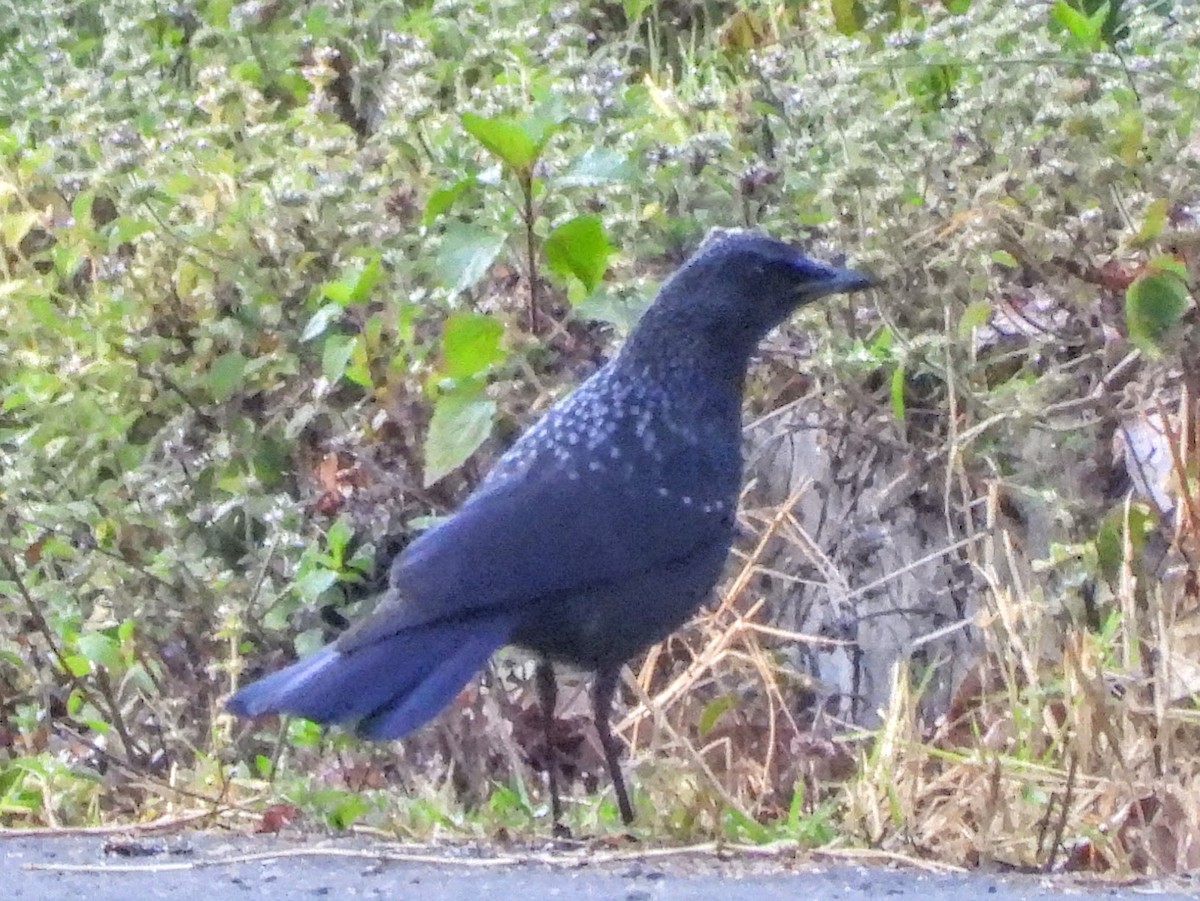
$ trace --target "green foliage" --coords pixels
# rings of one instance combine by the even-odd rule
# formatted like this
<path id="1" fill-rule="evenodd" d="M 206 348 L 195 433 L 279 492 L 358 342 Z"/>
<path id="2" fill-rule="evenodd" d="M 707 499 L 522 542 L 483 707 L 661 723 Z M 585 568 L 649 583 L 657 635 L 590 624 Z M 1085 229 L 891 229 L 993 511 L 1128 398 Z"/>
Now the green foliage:
<path id="1" fill-rule="evenodd" d="M 1124 7 L 1124 0 L 1057 0 L 1051 10 L 1051 19 L 1063 28 L 1075 46 L 1081 49 L 1093 51 L 1106 46 L 1115 50 L 1117 44 L 1129 36 L 1130 32 Z"/>
<path id="2" fill-rule="evenodd" d="M 555 228 L 546 238 L 544 249 L 548 267 L 559 276 L 576 278 L 589 293 L 597 289 L 608 267 L 608 260 L 612 250 L 599 217 L 589 215 L 574 218 Z"/>
<path id="3" fill-rule="evenodd" d="M 506 355 L 501 345 L 504 334 L 503 325 L 493 316 L 463 312 L 447 318 L 442 335 L 443 373 L 456 380 L 467 379 L 480 374 L 503 360 Z"/>
<path id="4" fill-rule="evenodd" d="M 442 242 L 438 262 L 438 269 L 443 284 L 450 286 L 451 292 L 457 294 L 471 289 L 484 277 L 503 249 L 506 237 L 482 227 L 459 223 L 455 223 L 447 230 Z"/>
<path id="5" fill-rule="evenodd" d="M 467 175 L 446 186 L 438 188 L 431 193 L 426 203 L 424 218 L 424 224 L 429 225 L 440 216 L 451 208 L 457 199 L 477 184 L 477 178 L 473 175 Z"/>
<path id="6" fill-rule="evenodd" d="M 380 255 L 376 253 L 370 255 L 366 260 L 349 268 L 341 277 L 323 284 L 320 289 L 322 297 L 331 301 L 341 307 L 364 303 L 368 300 L 372 291 L 382 278 Z"/>
<path id="7" fill-rule="evenodd" d="M 497 409 L 495 401 L 481 395 L 474 386 L 441 395 L 435 404 L 426 440 L 424 454 L 425 463 L 424 484 L 428 486 L 434 484 L 463 463 L 489 435 Z"/>
<path id="8" fill-rule="evenodd" d="M 557 188 L 600 187 L 630 181 L 632 174 L 629 159 L 624 155 L 608 148 L 600 147 L 589 147 L 569 164 L 563 173 L 553 178 L 553 186 Z"/>
<path id="9" fill-rule="evenodd" d="M 761 845 L 781 841 L 795 842 L 802 847 L 817 847 L 827 844 L 837 837 L 838 831 L 835 824 L 837 813 L 836 805 L 826 802 L 811 809 L 806 802 L 803 784 L 797 784 L 792 794 L 792 799 L 785 816 L 767 823 L 762 823 L 733 808 L 727 808 L 723 814 L 725 833 L 729 840 L 736 842 L 748 842 Z"/>
<path id="10" fill-rule="evenodd" d="M 1129 338 L 1147 353 L 1158 355 L 1164 342 L 1174 331 L 1189 303 L 1189 293 L 1186 281 L 1186 270 L 1180 262 L 1170 258 L 1159 258 L 1151 262 L 1148 272 L 1138 277 L 1126 290 L 1125 315 Z"/>
<path id="11" fill-rule="evenodd" d="M 242 387 L 247 363 L 246 358 L 237 352 L 231 352 L 222 355 L 214 361 L 209 370 L 209 383 L 213 399 L 218 402 L 228 401 L 236 391 Z"/>
<path id="12" fill-rule="evenodd" d="M 853 35 L 865 28 L 867 17 L 866 10 L 861 0 L 830 0 L 830 6 L 835 25 L 838 31 L 847 36 Z"/>
<path id="13" fill-rule="evenodd" d="M 1118 509 L 1111 511 L 1104 519 L 1094 541 L 1100 574 L 1112 585 L 1118 585 L 1122 567 L 1127 558 L 1135 562 L 1141 559 L 1146 540 L 1157 523 L 1157 517 L 1146 504 L 1133 504 L 1128 510 Z M 1127 556 L 1126 547 L 1130 550 Z"/>
<path id="14" fill-rule="evenodd" d="M 535 115 L 522 119 L 500 116 L 487 117 L 470 112 L 461 114 L 462 127 L 514 178 L 520 195 L 519 207 L 508 210 L 503 231 L 473 223 L 453 222 L 445 229 L 438 265 L 442 281 L 455 294 L 468 292 L 483 280 L 508 243 L 512 221 L 518 221 L 523 232 L 524 266 L 527 288 L 530 332 L 537 332 L 540 314 L 539 240 L 537 231 L 541 218 L 541 198 L 548 189 L 591 187 L 613 183 L 629 175 L 624 156 L 595 146 L 583 151 L 560 176 L 548 184 L 535 173 L 550 140 L 567 122 L 555 102 L 543 101 Z M 489 436 L 497 405 L 478 396 L 482 383 L 459 387 L 437 400 L 425 445 L 425 483 L 432 485 L 466 461 Z M 550 271 L 567 281 L 570 299 L 577 302 L 596 292 L 607 269 L 611 247 L 601 219 L 591 214 L 571 218 L 551 231 L 540 250 Z M 451 331 L 443 341 L 444 374 L 455 380 L 475 374 L 498 360 L 503 327 L 495 322 L 485 339 L 492 345 L 491 358 L 467 372 L 458 360 L 473 353 L 461 344 L 481 337 Z M 435 191 L 425 206 L 424 220 L 429 224 L 447 212 L 460 197 L 480 185 L 480 178 L 468 172 Z"/>
<path id="15" fill-rule="evenodd" d="M 1073 46 L 1081 50 L 1094 51 L 1101 49 L 1106 39 L 1106 28 L 1110 15 L 1110 3 L 1075 5 L 1067 0 L 1057 0 L 1051 11 L 1052 20 L 1060 25 Z M 1095 9 L 1086 9 L 1092 5 Z"/>
<path id="16" fill-rule="evenodd" d="M 468 112 L 462 115 L 463 127 L 506 166 L 520 177 L 529 179 L 551 133 L 551 129 L 542 123 L 532 121 L 522 122 L 500 117 L 487 118 Z"/>
<path id="17" fill-rule="evenodd" d="M 320 540 L 304 548 L 296 563 L 295 571 L 288 588 L 263 614 L 263 624 L 272 629 L 287 629 L 291 617 L 297 610 L 310 608 L 323 602 L 340 601 L 346 590 L 363 582 L 371 571 L 373 563 L 373 546 L 367 543 L 357 547 L 352 546 L 353 526 L 344 516 L 335 521 Z M 312 652 L 323 643 L 323 632 L 318 628 L 301 634 L 294 643 L 298 653 Z"/>

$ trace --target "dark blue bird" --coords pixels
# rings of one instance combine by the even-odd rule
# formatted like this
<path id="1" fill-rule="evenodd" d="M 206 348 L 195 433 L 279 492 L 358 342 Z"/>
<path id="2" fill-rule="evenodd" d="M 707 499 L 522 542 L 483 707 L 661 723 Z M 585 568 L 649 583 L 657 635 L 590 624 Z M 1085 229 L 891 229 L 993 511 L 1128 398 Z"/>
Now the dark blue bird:
<path id="1" fill-rule="evenodd" d="M 513 643 L 539 654 L 537 681 L 547 727 L 556 701 L 552 660 L 595 671 L 593 711 L 624 822 L 633 819 L 608 718 L 622 664 L 684 623 L 710 594 L 731 548 L 741 477 L 741 401 L 748 363 L 760 340 L 797 307 L 829 294 L 866 288 L 870 281 L 860 273 L 811 260 L 789 245 L 754 231 L 713 230 L 696 253 L 666 282 L 618 355 L 549 411 L 520 438 L 455 514 L 416 539 L 390 566 L 390 588 L 375 611 L 321 651 L 236 692 L 227 707 L 239 716 L 291 713 L 322 723 L 353 723 L 357 734 L 374 739 L 401 738 L 437 714 L 500 646 Z M 555 826 L 561 814 L 553 761 L 548 769 Z"/>

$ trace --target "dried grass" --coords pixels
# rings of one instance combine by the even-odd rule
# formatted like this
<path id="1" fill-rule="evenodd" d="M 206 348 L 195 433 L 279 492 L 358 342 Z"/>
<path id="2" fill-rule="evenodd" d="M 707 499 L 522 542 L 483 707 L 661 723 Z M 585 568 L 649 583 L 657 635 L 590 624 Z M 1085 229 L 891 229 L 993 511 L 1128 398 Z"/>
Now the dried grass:
<path id="1" fill-rule="evenodd" d="M 975 655 L 962 669 L 948 703 L 933 718 L 922 700 L 925 683 L 910 656 L 896 656 L 878 727 L 868 732 L 826 711 L 838 709 L 785 661 L 791 647 L 846 648 L 854 641 L 781 629 L 765 621 L 769 601 L 760 590 L 767 549 L 781 539 L 812 564 L 830 594 L 862 596 L 872 585 L 854 589 L 795 516 L 799 491 L 769 512 L 715 608 L 644 660 L 632 683 L 640 700 L 619 723 L 635 759 L 668 757 L 710 785 L 708 793 L 764 823 L 779 817 L 793 788 L 804 788 L 810 807 L 823 799 L 837 799 L 845 841 L 958 865 L 998 864 L 1029 869 L 1175 873 L 1200 866 L 1200 715 L 1191 699 L 1199 692 L 1200 604 L 1195 561 L 1200 548 L 1196 468 L 1199 407 L 1184 390 L 1170 416 L 1160 412 L 1173 459 L 1175 516 L 1162 526 L 1170 544 L 1158 569 L 1149 573 L 1130 520 L 1134 498 L 1125 500 L 1124 544 L 1105 629 L 1069 621 L 1046 597 L 1045 569 L 1026 557 L 1020 536 L 1002 513 L 1003 497 L 998 482 L 983 483 L 982 494 L 959 503 L 983 513 L 979 530 L 933 556 L 967 551 L 980 578 L 975 613 L 911 642 L 914 649 L 966 628 L 976 633 Z M 713 707 L 732 689 L 740 700 L 711 719 Z M 946 477 L 948 487 L 974 484 L 956 471 Z M 670 671 L 665 656 L 687 662 Z"/>

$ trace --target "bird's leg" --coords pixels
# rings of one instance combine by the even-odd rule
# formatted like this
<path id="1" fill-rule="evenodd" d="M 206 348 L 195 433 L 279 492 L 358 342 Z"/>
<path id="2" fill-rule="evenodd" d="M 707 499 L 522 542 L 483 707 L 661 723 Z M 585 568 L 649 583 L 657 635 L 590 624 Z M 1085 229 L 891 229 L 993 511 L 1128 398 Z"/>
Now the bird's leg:
<path id="1" fill-rule="evenodd" d="M 610 717 L 611 706 L 619 675 L 619 668 L 600 670 L 597 674 L 593 689 L 593 709 L 594 719 L 617 798 L 620 814 L 625 825 L 631 825 L 634 819 L 633 811 L 628 796 L 620 767 L 619 750 L 611 730 Z"/>
<path id="2" fill-rule="evenodd" d="M 550 793 L 554 836 L 561 837 L 566 830 L 561 822 L 562 810 L 558 784 L 558 756 L 553 734 L 553 728 L 557 696 L 557 684 L 553 665 L 550 660 L 543 658 L 537 662 L 535 677 L 538 697 L 541 708 L 546 752 L 548 788 Z"/>

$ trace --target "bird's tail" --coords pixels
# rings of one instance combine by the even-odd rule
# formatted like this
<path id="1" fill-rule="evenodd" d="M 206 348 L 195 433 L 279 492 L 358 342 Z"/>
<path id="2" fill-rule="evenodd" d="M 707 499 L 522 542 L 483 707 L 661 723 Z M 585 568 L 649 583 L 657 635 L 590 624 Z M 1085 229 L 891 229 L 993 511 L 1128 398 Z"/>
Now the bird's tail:
<path id="1" fill-rule="evenodd" d="M 458 622 L 439 622 L 411 628 L 341 651 L 335 643 L 294 664 L 245 687 L 232 696 L 225 706 L 236 715 L 251 717 L 274 713 L 290 713 L 325 724 L 354 722 L 357 734 L 370 739 L 400 738 L 428 721 L 450 702 L 465 683 L 509 637 L 513 626 L 510 616 L 495 616 Z"/>

